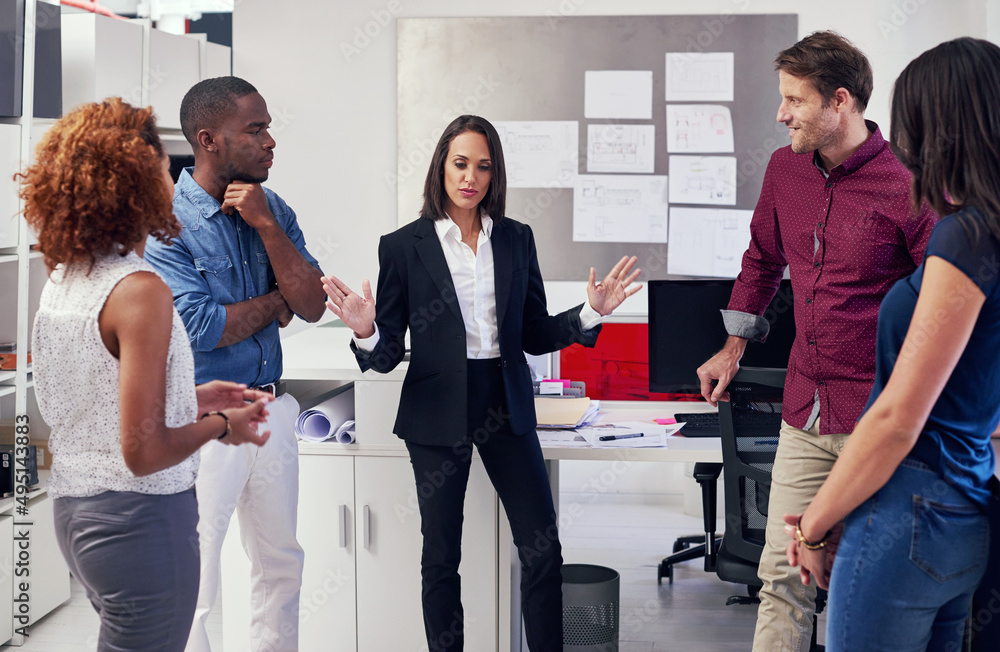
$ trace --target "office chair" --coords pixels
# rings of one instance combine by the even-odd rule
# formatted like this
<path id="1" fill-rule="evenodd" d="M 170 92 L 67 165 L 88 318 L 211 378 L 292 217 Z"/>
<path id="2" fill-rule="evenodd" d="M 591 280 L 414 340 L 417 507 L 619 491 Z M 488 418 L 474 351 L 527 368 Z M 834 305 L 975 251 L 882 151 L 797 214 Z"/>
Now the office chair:
<path id="1" fill-rule="evenodd" d="M 786 371 L 782 369 L 743 367 L 728 386 L 730 401 L 719 403 L 723 455 L 726 529 L 716 560 L 716 573 L 722 580 L 747 585 L 748 596 L 731 596 L 726 605 L 759 603 L 758 593 L 762 584 L 757 575 L 760 558 L 764 547 L 771 476 L 781 425 L 782 397 Z M 826 593 L 820 590 L 816 599 L 816 614 L 820 613 L 825 605 Z M 816 621 L 815 616 L 810 650 L 817 652 L 824 648 L 817 645 Z"/>
<path id="2" fill-rule="evenodd" d="M 702 491 L 703 514 L 705 534 L 678 537 L 673 546 L 673 554 L 663 559 L 658 566 L 657 580 L 660 585 L 664 577 L 668 577 L 668 583 L 673 584 L 673 564 L 705 557 L 705 572 L 715 572 L 716 556 L 723 537 L 716 534 L 717 482 L 724 466 L 720 463 L 695 463 L 693 477 L 700 484 Z M 711 549 L 706 546 L 707 540 L 713 542 Z"/>

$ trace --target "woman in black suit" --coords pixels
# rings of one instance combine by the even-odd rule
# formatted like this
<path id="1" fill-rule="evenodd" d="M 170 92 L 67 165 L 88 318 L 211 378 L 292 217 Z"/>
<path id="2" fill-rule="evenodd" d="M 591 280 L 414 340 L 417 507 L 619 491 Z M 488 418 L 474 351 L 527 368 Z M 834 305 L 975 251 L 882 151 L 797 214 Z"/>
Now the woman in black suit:
<path id="1" fill-rule="evenodd" d="M 600 284 L 592 267 L 587 288 L 588 302 L 558 315 L 549 316 L 531 228 L 504 216 L 506 177 L 500 139 L 494 127 L 482 117 L 464 115 L 451 122 L 438 142 L 426 180 L 421 218 L 380 239 L 377 308 L 367 279 L 361 297 L 336 278 L 324 278 L 328 307 L 355 331 L 352 345 L 362 370 L 390 371 L 403 359 L 405 331 L 410 330 L 411 356 L 403 386 L 394 432 L 405 441 L 419 488 L 427 477 L 446 478 L 437 490 L 418 492 L 422 535 L 422 603 L 429 650 L 463 650 L 463 617 L 459 574 L 464 499 L 474 444 L 505 508 L 522 565 L 522 609 L 531 651 L 562 651 L 561 554 L 554 507 L 537 435 L 531 376 L 524 352 L 539 355 L 576 343 L 594 346 L 602 319 L 639 289 L 634 257 L 621 259 Z"/>

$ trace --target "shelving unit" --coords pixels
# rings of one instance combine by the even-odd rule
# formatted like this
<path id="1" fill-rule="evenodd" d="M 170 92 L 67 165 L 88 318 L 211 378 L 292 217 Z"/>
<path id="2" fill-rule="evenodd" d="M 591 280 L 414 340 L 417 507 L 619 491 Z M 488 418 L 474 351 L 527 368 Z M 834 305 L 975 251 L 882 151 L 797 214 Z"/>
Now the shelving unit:
<path id="1" fill-rule="evenodd" d="M 25 355 L 31 350 L 31 328 L 47 274 L 42 254 L 32 248 L 37 242 L 20 215 L 23 208 L 12 176 L 32 162 L 34 148 L 55 122 L 61 103 L 63 113 L 82 103 L 97 101 L 116 95 L 137 106 L 152 104 L 165 131 L 164 140 L 179 149 L 182 141 L 177 117 L 180 99 L 189 87 L 212 71 L 212 76 L 231 73 L 231 50 L 196 37 L 169 35 L 153 28 L 148 21 L 122 21 L 63 6 L 56 0 L 0 0 L 0 12 L 16 13 L 25 30 L 3 35 L 19 45 L 24 59 L 0 70 L 20 70 L 9 83 L 18 94 L 19 116 L 0 116 L 0 302 L 0 342 L 15 342 L 18 354 L 16 371 L 0 371 L 0 420 L 9 422 L 19 415 L 28 415 L 31 439 L 47 440 L 49 430 L 40 417 L 34 390 L 34 379 Z M 32 519 L 32 567 L 31 622 L 36 621 L 69 598 L 69 574 L 56 545 L 51 513 L 52 500 L 42 486 L 28 496 Z M 0 644 L 21 645 L 22 637 L 15 634 L 11 614 L 14 576 L 0 574 Z M 0 500 L 0 568 L 11 567 L 5 560 L 13 554 L 11 531 L 16 522 L 11 498 Z"/>

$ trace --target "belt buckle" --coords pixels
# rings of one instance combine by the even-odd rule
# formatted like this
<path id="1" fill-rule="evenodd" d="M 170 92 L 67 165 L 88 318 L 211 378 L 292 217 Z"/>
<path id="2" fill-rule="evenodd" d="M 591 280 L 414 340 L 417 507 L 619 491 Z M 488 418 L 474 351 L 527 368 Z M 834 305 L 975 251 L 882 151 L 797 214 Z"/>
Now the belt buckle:
<path id="1" fill-rule="evenodd" d="M 258 391 L 262 391 L 272 395 L 273 397 L 275 394 L 275 390 L 276 388 L 275 383 L 270 383 L 268 384 L 251 387 L 250 389 Z"/>
<path id="2" fill-rule="evenodd" d="M 263 391 L 270 394 L 276 398 L 284 394 L 284 382 L 279 380 L 275 382 L 259 386 L 251 387 L 250 389 L 261 391 Z"/>

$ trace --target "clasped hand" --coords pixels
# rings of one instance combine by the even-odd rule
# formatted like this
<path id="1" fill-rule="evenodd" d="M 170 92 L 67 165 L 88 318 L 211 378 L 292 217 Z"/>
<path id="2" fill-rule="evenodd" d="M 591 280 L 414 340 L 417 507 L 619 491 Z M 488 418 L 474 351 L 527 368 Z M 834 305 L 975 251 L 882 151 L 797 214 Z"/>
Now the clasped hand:
<path id="1" fill-rule="evenodd" d="M 785 528 L 791 539 L 786 548 L 786 557 L 790 566 L 799 567 L 801 580 L 804 585 L 810 584 L 810 577 L 815 577 L 817 587 L 825 590 L 829 588 L 829 584 L 836 553 L 843 529 L 843 522 L 838 523 L 831 531 L 824 547 L 817 550 L 812 550 L 803 545 L 799 539 L 796 531 L 801 515 L 792 515 L 784 514 Z"/>
<path id="2" fill-rule="evenodd" d="M 258 432 L 258 426 L 267 421 L 268 413 L 266 405 L 275 399 L 271 394 L 258 390 L 248 389 L 245 384 L 219 380 L 215 380 L 196 386 L 196 393 L 199 415 L 211 412 L 225 412 L 233 433 L 222 440 L 224 444 L 237 445 L 247 442 L 261 447 L 269 439 L 270 431 Z"/>

